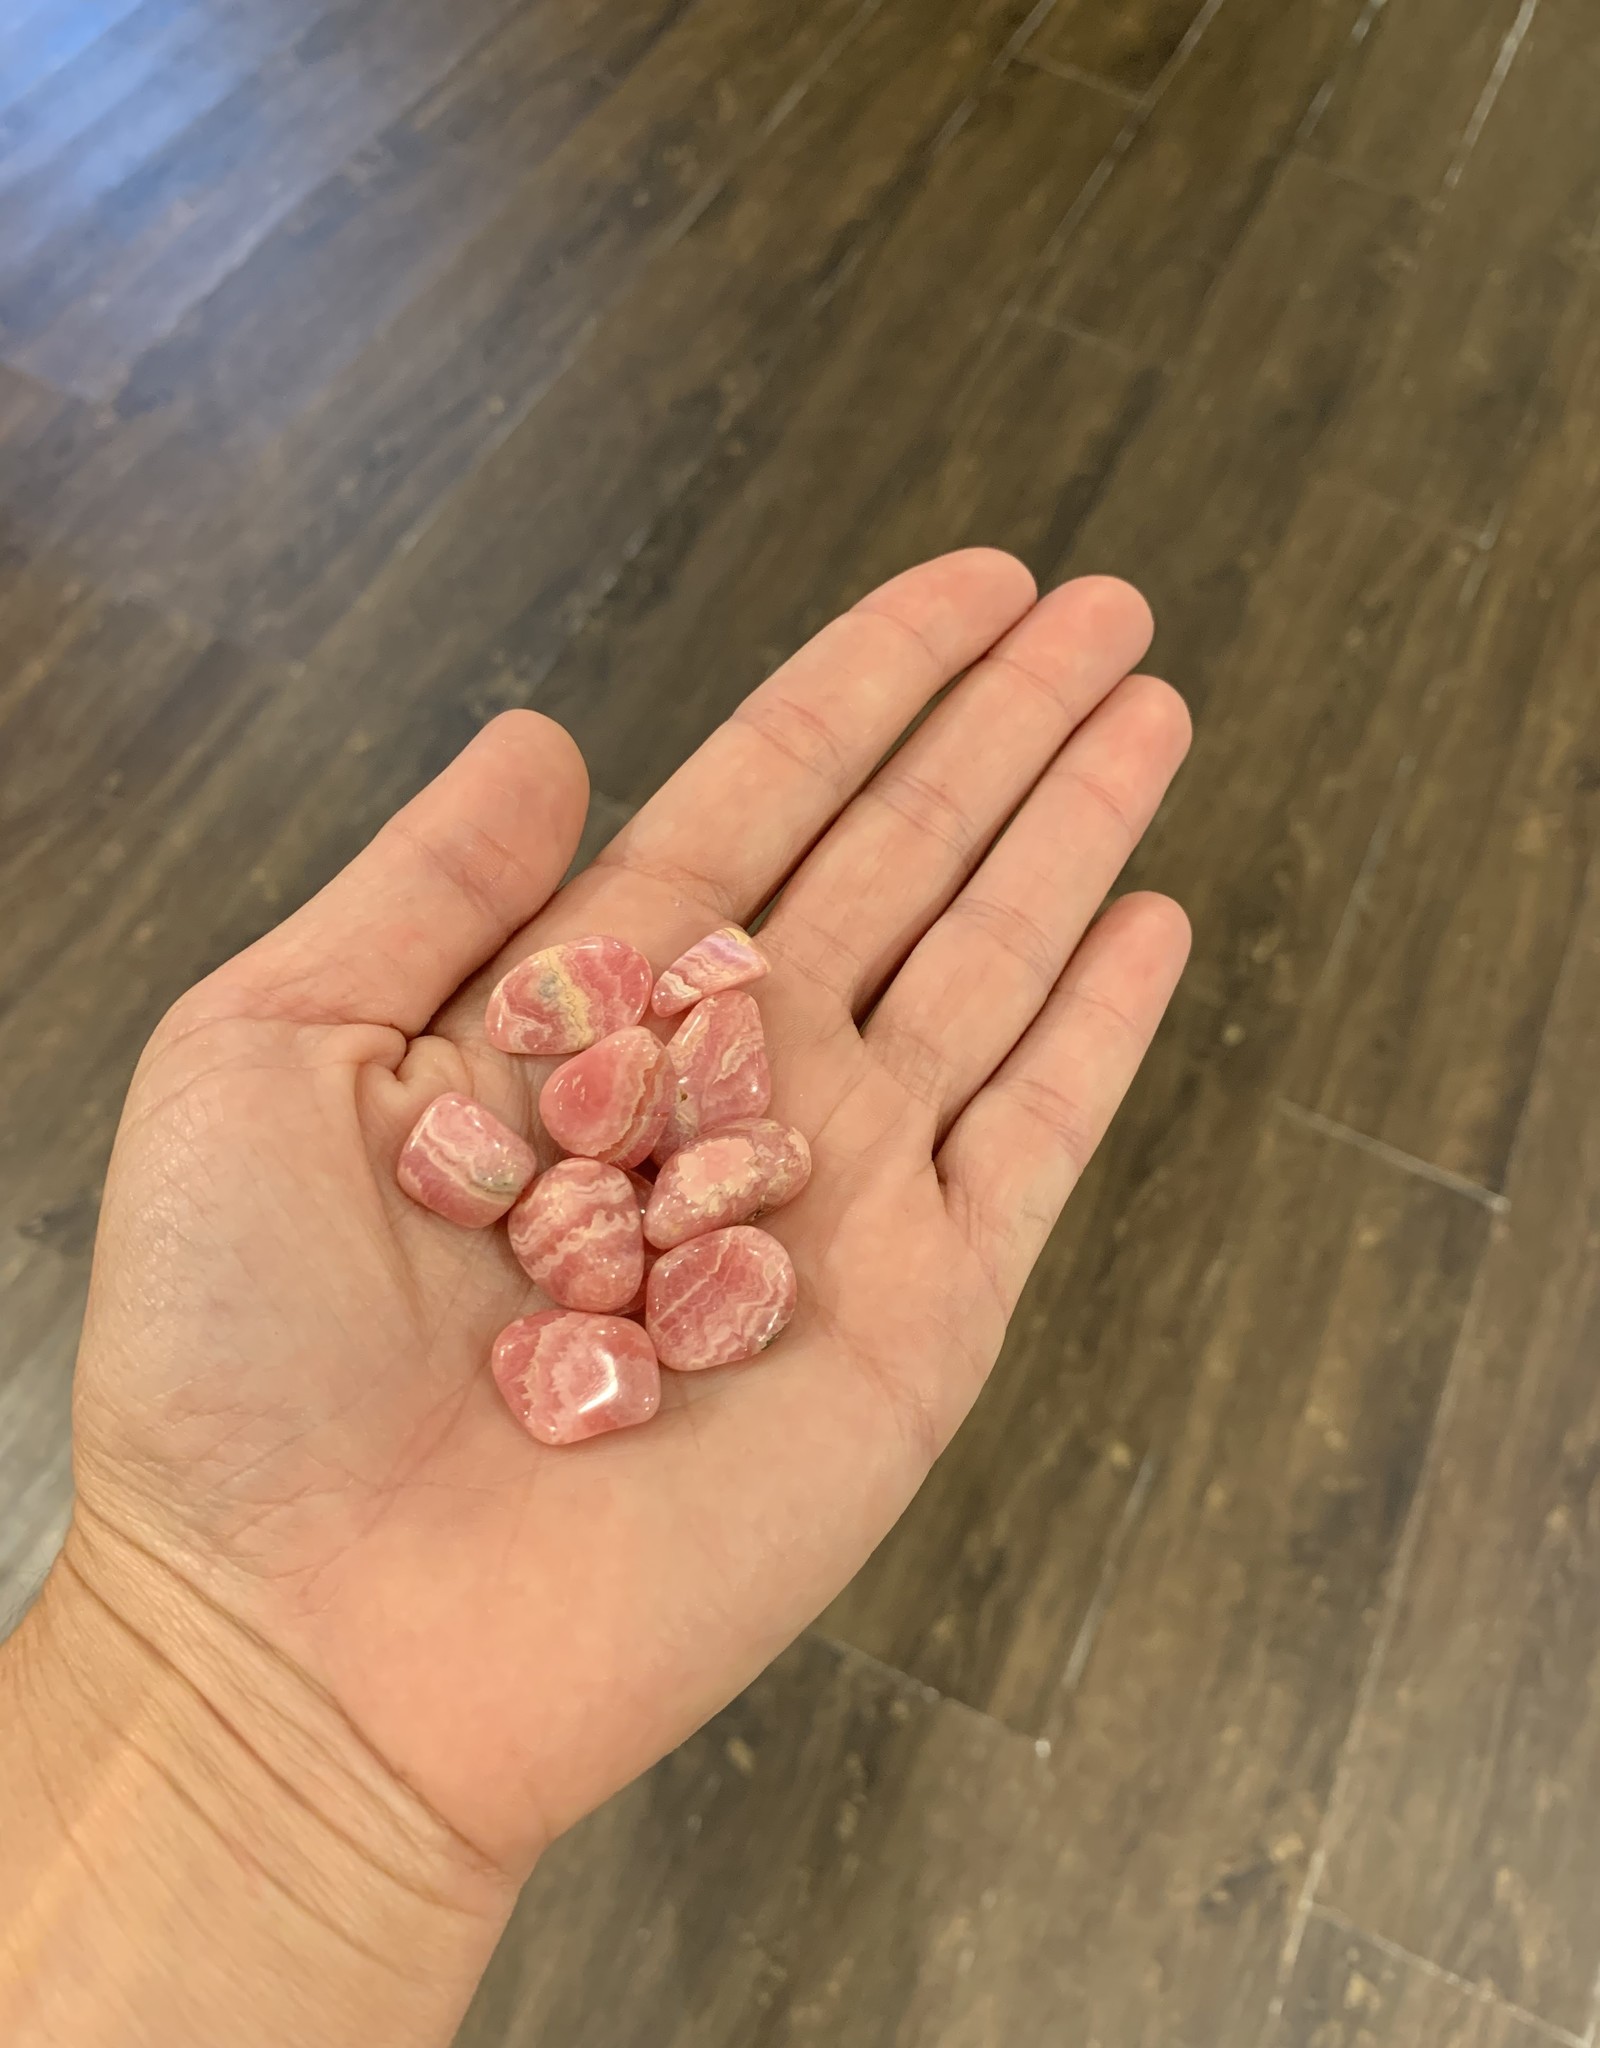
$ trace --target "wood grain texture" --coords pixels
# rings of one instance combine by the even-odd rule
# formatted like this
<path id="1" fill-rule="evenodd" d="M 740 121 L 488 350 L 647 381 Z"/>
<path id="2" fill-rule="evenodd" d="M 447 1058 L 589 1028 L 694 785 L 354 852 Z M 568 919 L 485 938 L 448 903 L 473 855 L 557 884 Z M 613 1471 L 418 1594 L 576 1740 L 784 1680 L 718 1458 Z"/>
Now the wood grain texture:
<path id="1" fill-rule="evenodd" d="M 1468 1986 L 1440 1976 L 1425 1965 L 1335 1920 L 1314 1915 L 1307 1929 L 1281 2020 L 1270 2036 L 1268 2048 L 1556 2048 L 1570 2048 L 1570 2042 Z"/>
<path id="2" fill-rule="evenodd" d="M 1600 828 L 1600 733 L 1594 717 L 1594 650 L 1600 625 L 1592 567 L 1597 541 L 1596 484 L 1600 477 L 1600 348 L 1595 347 L 1592 282 L 1567 360 L 1551 367 L 1566 383 L 1566 402 L 1531 452 L 1502 543 L 1475 579 L 1480 586 L 1460 634 L 1434 648 L 1426 716 L 1402 764 L 1396 795 L 1329 976 L 1310 1007 L 1285 1085 L 1298 1101 L 1489 1188 L 1501 1188 L 1563 950 Z"/>
<path id="3" fill-rule="evenodd" d="M 1275 167 L 1332 69 L 1359 11 L 1362 0 L 1224 0 L 1165 87 L 1114 173 L 1077 223 L 1039 289 L 1038 309 L 1152 357 L 1165 358 L 1182 349 L 1211 290 L 1271 181 Z"/>
<path id="4" fill-rule="evenodd" d="M 459 2036 L 460 2048 L 521 2048 L 556 2040 L 575 2048 L 746 2048 L 757 2041 L 846 2048 L 971 2048 L 1029 2036 L 1037 2016 L 1053 2012 L 1076 1961 L 1076 1938 L 1052 1918 L 1046 1847 L 1029 1822 L 1053 1788 L 1053 1767 L 1031 1745 L 849 1653 L 811 1639 L 798 1645 L 697 1737 L 544 1857 Z"/>
<path id="5" fill-rule="evenodd" d="M 891 220 L 913 198 L 925 156 L 946 122 L 975 87 L 1022 11 L 1021 0 L 939 1 L 913 9 L 902 3 L 877 9 L 686 234 L 594 329 L 585 348 L 405 554 L 374 579 L 359 610 L 325 640 L 321 664 L 354 697 L 391 689 L 396 672 L 410 676 L 419 692 L 471 689 L 491 703 L 533 690 L 571 633 L 604 597 L 627 558 L 733 429 L 754 413 L 775 369 L 799 343 L 805 309 L 880 242 Z M 371 525 L 353 535 L 358 549 L 371 546 Z"/>
<path id="6" fill-rule="evenodd" d="M 1600 151 L 1572 147 L 1573 122 L 1586 122 L 1600 92 L 1600 38 L 1583 0 L 1542 0 L 1475 148 L 1422 250 L 1388 348 L 1351 428 L 1352 467 L 1370 486 L 1418 513 L 1491 536 L 1529 451 L 1552 433 L 1560 405 L 1569 330 L 1593 321 L 1587 275 L 1600 217 Z"/>
<path id="7" fill-rule="evenodd" d="M 506 14 L 515 0 L 458 0 L 447 12 L 424 0 L 343 0 L 137 167 L 102 207 L 50 235 L 19 264 L 0 273 L 0 338 L 7 359 L 89 397 L 105 396 L 140 349 L 159 338 L 350 152 L 369 139 Z"/>
<path id="8" fill-rule="evenodd" d="M 1065 67 L 1084 76 L 1101 80 L 1131 95 L 1144 95 L 1154 86 L 1203 11 L 1204 0 L 1122 0 L 1122 4 L 1106 4 L 1106 0 L 1066 0 L 1050 13 L 1025 48 L 1028 58 Z"/>
<path id="9" fill-rule="evenodd" d="M 602 785 L 638 802 L 796 645 L 882 575 L 969 538 L 1005 539 L 986 516 L 947 525 L 929 505 L 984 388 L 1006 387 L 1008 413 L 1023 418 L 1013 365 L 986 364 L 995 317 L 1114 137 L 1121 110 L 1096 90 L 1018 67 L 981 96 L 862 260 L 804 315 L 803 339 L 767 383 L 760 402 L 682 492 L 540 686 L 537 702 L 574 731 Z M 993 446 L 984 497 L 1065 482 L 1061 457 L 1042 457 L 1038 423 L 1010 465 Z M 1148 380 L 1117 362 L 1113 413 L 1121 419 Z M 1080 421 L 1080 448 L 1094 439 L 1097 414 Z M 1051 335 L 1047 347 L 1058 358 L 1070 345 Z M 720 658 L 708 666 L 703 650 L 714 642 Z M 927 512 L 909 531 L 906 513 Z"/>
<path id="10" fill-rule="evenodd" d="M 352 603 L 403 540 L 423 529 L 446 496 L 556 383 L 590 330 L 651 268 L 670 263 L 671 246 L 818 69 L 826 70 L 861 10 L 861 0 L 832 0 L 797 17 L 708 0 L 657 42 L 563 148 L 493 201 L 490 219 L 345 368 L 308 392 L 303 373 L 348 351 L 342 299 L 308 321 L 289 302 L 245 357 L 258 368 L 247 386 L 235 381 L 229 338 L 238 313 L 225 292 L 197 313 L 195 330 L 173 342 L 191 373 L 173 377 L 154 358 L 133 370 L 127 404 L 108 424 L 85 413 L 71 441 L 14 465 L 36 515 L 108 578 L 253 640 L 301 653 Z M 439 153 L 429 145 L 408 177 L 385 186 L 366 228 L 381 249 L 391 218 L 437 182 Z M 294 262 L 293 236 L 263 245 L 263 266 Z M 136 516 L 149 503 L 163 507 L 158 523 Z M 871 105 L 872 74 L 854 103 Z"/>
<path id="11" fill-rule="evenodd" d="M 1493 5 L 1464 9 L 1454 0 L 1381 0 L 1363 15 L 1328 86 L 1305 146 L 1335 168 L 1429 200 L 1439 194 L 1471 145 L 1474 121 L 1492 93 L 1506 38 L 1518 27 L 1524 0 L 1495 0 Z"/>
<path id="12" fill-rule="evenodd" d="M 1498 1225 L 1463 1343 L 1407 1579 L 1354 1753 L 1324 1890 L 1330 1905 L 1575 2034 L 1586 2028 L 1600 1932 L 1600 1858 L 1591 1821 L 1600 1790 L 1600 1599 L 1593 1532 L 1600 1407 L 1593 1364 L 1600 1323 L 1600 1137 L 1587 1110 L 1600 1013 L 1600 896 L 1591 888 L 1550 1025 L 1510 1178 L 1511 1214 Z"/>
<path id="13" fill-rule="evenodd" d="M 52 5 L 47 3 L 20 9 L 0 26 L 0 111 L 63 69 L 101 35 L 134 10 L 138 0 L 62 0 Z"/>

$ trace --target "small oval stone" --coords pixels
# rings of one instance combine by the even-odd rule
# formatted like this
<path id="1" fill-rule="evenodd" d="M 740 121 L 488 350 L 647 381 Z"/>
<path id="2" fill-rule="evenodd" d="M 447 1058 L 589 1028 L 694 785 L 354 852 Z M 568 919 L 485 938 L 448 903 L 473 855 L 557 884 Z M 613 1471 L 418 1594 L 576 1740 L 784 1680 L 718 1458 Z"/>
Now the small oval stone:
<path id="1" fill-rule="evenodd" d="M 533 1176 L 538 1162 L 532 1147 L 485 1107 L 458 1093 L 447 1093 L 435 1099 L 421 1114 L 401 1150 L 396 1175 L 400 1187 L 412 1200 L 449 1221 L 470 1228 L 484 1228 L 506 1214 Z"/>
<path id="2" fill-rule="evenodd" d="M 500 1333 L 492 1352 L 493 1375 L 513 1414 L 536 1440 L 548 1445 L 567 1445 L 648 1421 L 660 1406 L 660 1375 L 650 1337 L 637 1325 L 617 1317 L 553 1310 L 519 1318 Z"/>
<path id="3" fill-rule="evenodd" d="M 616 937 L 597 935 L 549 947 L 521 961 L 504 976 L 489 997 L 485 1025 L 490 1043 L 503 1050 L 526 1055 L 560 1055 L 587 1049 L 609 1034 L 638 1022 L 648 1008 L 653 980 L 649 963 L 637 949 Z"/>
<path id="4" fill-rule="evenodd" d="M 741 990 L 712 996 L 694 1008 L 665 1048 L 676 1078 L 676 1093 L 666 1127 L 655 1147 L 655 1157 L 663 1162 L 684 1144 L 723 1125 L 762 1118 L 771 1100 L 771 1080 L 761 1016 L 755 1000 Z"/>
<path id="5" fill-rule="evenodd" d="M 584 1157 L 560 1161 L 531 1185 L 511 1211 L 507 1228 L 513 1252 L 531 1279 L 562 1307 L 588 1312 L 619 1313 L 632 1305 L 643 1281 L 645 1261 L 639 1199 L 629 1173 Z"/>
<path id="6" fill-rule="evenodd" d="M 648 1028 L 634 1026 L 613 1033 L 558 1067 L 545 1083 L 539 1099 L 540 1114 L 551 1138 L 566 1152 L 631 1169 L 647 1158 L 666 1126 L 673 1104 L 674 1072 L 665 1049 Z"/>
<path id="7" fill-rule="evenodd" d="M 797 1284 L 793 1265 L 782 1245 L 766 1231 L 740 1225 L 693 1238 L 662 1254 L 647 1280 L 646 1327 L 662 1365 L 678 1371 L 692 1371 L 741 1362 L 763 1351 L 789 1322 L 797 1302 Z"/>
<path id="8" fill-rule="evenodd" d="M 805 1187 L 811 1172 L 810 1148 L 800 1132 L 773 1120 L 754 1120 L 720 1129 L 679 1149 L 663 1164 L 645 1215 L 645 1234 L 651 1244 L 664 1250 L 709 1231 L 749 1221 L 790 1201 Z"/>
<path id="9" fill-rule="evenodd" d="M 676 960 L 656 982 L 650 1005 L 656 1015 L 664 1017 L 680 1013 L 713 993 L 739 988 L 766 976 L 770 970 L 769 963 L 743 928 L 729 924 L 710 934 Z"/>

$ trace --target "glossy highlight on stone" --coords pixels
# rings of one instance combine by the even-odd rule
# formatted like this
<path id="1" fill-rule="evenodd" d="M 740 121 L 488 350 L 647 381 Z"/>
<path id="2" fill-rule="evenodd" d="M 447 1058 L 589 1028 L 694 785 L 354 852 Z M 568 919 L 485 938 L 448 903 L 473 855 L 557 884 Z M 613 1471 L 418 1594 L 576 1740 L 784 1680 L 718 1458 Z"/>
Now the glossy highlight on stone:
<path id="1" fill-rule="evenodd" d="M 798 1131 L 772 1120 L 754 1120 L 720 1129 L 682 1147 L 663 1164 L 645 1214 L 644 1233 L 652 1245 L 664 1250 L 707 1232 L 752 1220 L 791 1201 L 805 1187 L 811 1172 L 810 1146 Z"/>
<path id="2" fill-rule="evenodd" d="M 627 1172 L 591 1159 L 569 1158 L 555 1165 L 528 1188 L 511 1212 L 507 1228 L 513 1252 L 531 1279 L 562 1307 L 589 1312 L 618 1313 L 628 1308 L 638 1295 L 644 1277 L 645 1261 L 639 1197 Z"/>
<path id="3" fill-rule="evenodd" d="M 676 1093 L 666 1125 L 654 1147 L 656 1159 L 664 1161 L 683 1145 L 726 1124 L 762 1118 L 771 1100 L 771 1080 L 761 1016 L 755 1000 L 741 990 L 713 996 L 695 1006 L 666 1048 L 676 1080 Z"/>
<path id="4" fill-rule="evenodd" d="M 711 994 L 742 987 L 769 974 L 769 963 L 746 932 L 736 925 L 727 925 L 710 934 L 676 960 L 656 982 L 650 1005 L 656 1015 L 664 1017 L 680 1013 Z"/>
<path id="5" fill-rule="evenodd" d="M 797 1284 L 793 1266 L 781 1243 L 764 1231 L 742 1225 L 693 1238 L 664 1253 L 651 1270 L 647 1284 L 646 1327 L 661 1364 L 677 1371 L 692 1371 L 741 1362 L 762 1352 L 790 1321 L 797 1301 Z"/>
<path id="6" fill-rule="evenodd" d="M 634 1026 L 613 1033 L 564 1063 L 547 1079 L 539 1099 L 540 1114 L 551 1138 L 565 1152 L 631 1169 L 644 1160 L 660 1139 L 673 1108 L 675 1072 L 664 1048 L 648 1028 Z"/>
<path id="7" fill-rule="evenodd" d="M 501 1050 L 527 1055 L 559 1055 L 585 1050 L 606 1036 L 639 1021 L 651 1000 L 652 976 L 648 960 L 632 946 L 614 937 L 598 935 L 549 947 L 518 963 L 503 977 L 490 996 L 484 1020 L 489 1041 Z"/>
<path id="8" fill-rule="evenodd" d="M 400 1187 L 412 1200 L 449 1221 L 468 1228 L 484 1228 L 505 1215 L 535 1173 L 537 1162 L 532 1147 L 487 1109 L 459 1093 L 447 1093 L 435 1099 L 421 1114 L 401 1150 L 396 1175 Z"/>
<path id="9" fill-rule="evenodd" d="M 553 1310 L 520 1318 L 501 1332 L 491 1358 L 495 1379 L 510 1409 L 532 1436 L 546 1445 L 567 1445 L 649 1421 L 660 1405 L 660 1378 L 655 1352 L 645 1330 L 618 1317 Z"/>

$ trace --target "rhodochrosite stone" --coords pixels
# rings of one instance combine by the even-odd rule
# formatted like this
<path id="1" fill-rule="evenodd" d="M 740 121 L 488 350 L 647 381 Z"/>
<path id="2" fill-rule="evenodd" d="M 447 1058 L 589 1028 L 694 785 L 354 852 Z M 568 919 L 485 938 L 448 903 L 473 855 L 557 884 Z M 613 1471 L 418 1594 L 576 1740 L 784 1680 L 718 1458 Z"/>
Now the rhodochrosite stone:
<path id="1" fill-rule="evenodd" d="M 769 964 L 742 928 L 730 924 L 717 930 L 686 952 L 665 971 L 655 985 L 651 1006 L 657 1016 L 677 1015 L 712 993 L 742 987 L 769 974 Z"/>
<path id="2" fill-rule="evenodd" d="M 651 996 L 652 976 L 648 961 L 635 948 L 614 937 L 594 936 L 557 945 L 532 955 L 509 970 L 491 994 L 486 1011 L 486 1033 L 491 1043 L 502 1050 L 528 1055 L 550 1055 L 576 1052 L 590 1047 L 605 1036 L 640 1021 Z"/>
<path id="3" fill-rule="evenodd" d="M 508 1228 L 512 1250 L 530 1277 L 557 1303 L 574 1310 L 616 1313 L 628 1308 L 637 1296 L 644 1277 L 644 1251 L 639 1198 L 627 1172 L 591 1159 L 573 1158 L 558 1163 L 532 1184 L 511 1212 Z"/>
<path id="4" fill-rule="evenodd" d="M 508 1405 L 530 1434 L 547 1445 L 565 1445 L 648 1421 L 660 1405 L 660 1378 L 655 1352 L 645 1330 L 618 1317 L 555 1310 L 519 1318 L 499 1334 L 492 1356 L 493 1373 Z"/>
<path id="5" fill-rule="evenodd" d="M 722 1128 L 679 1149 L 662 1166 L 645 1215 L 645 1233 L 651 1244 L 664 1250 L 705 1232 L 748 1221 L 791 1200 L 804 1188 L 811 1171 L 810 1148 L 801 1133 L 775 1121 L 757 1120 Z"/>
<path id="6" fill-rule="evenodd" d="M 533 1176 L 537 1162 L 532 1147 L 485 1108 L 456 1092 L 437 1097 L 424 1111 L 404 1144 L 397 1166 L 397 1181 L 413 1201 L 454 1223 L 472 1228 L 488 1226 L 504 1215 Z"/>
<path id="7" fill-rule="evenodd" d="M 655 1146 L 656 1157 L 663 1161 L 684 1144 L 725 1124 L 762 1118 L 771 1100 L 771 1080 L 760 1013 L 754 998 L 740 991 L 712 996 L 695 1007 L 666 1048 L 676 1080 L 676 1097 L 665 1129 Z"/>
<path id="8" fill-rule="evenodd" d="M 797 1287 L 793 1266 L 784 1248 L 765 1231 L 741 1225 L 694 1238 L 662 1254 L 650 1272 L 647 1284 L 646 1326 L 661 1364 L 681 1372 L 741 1362 L 763 1351 L 788 1323 L 796 1305 Z"/>
<path id="9" fill-rule="evenodd" d="M 566 1152 L 630 1168 L 645 1160 L 663 1133 L 673 1104 L 674 1073 L 665 1049 L 647 1028 L 635 1026 L 614 1033 L 561 1065 L 546 1081 L 539 1100 L 540 1114 L 553 1141 Z"/>

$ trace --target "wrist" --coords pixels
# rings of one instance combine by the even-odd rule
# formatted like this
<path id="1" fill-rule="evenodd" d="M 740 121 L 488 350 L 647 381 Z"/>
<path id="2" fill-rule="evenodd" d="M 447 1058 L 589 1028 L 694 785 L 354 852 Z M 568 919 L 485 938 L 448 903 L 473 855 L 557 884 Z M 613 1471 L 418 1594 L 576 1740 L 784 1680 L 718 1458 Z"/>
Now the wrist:
<path id="1" fill-rule="evenodd" d="M 392 1776 L 332 1703 L 273 1651 L 155 1561 L 100 1526 L 78 1524 L 37 1606 L 0 1655 L 0 1839 L 0 2037 L 23 2048 L 56 2043 L 213 2043 L 447 2042 L 506 1919 L 515 1887 Z"/>

